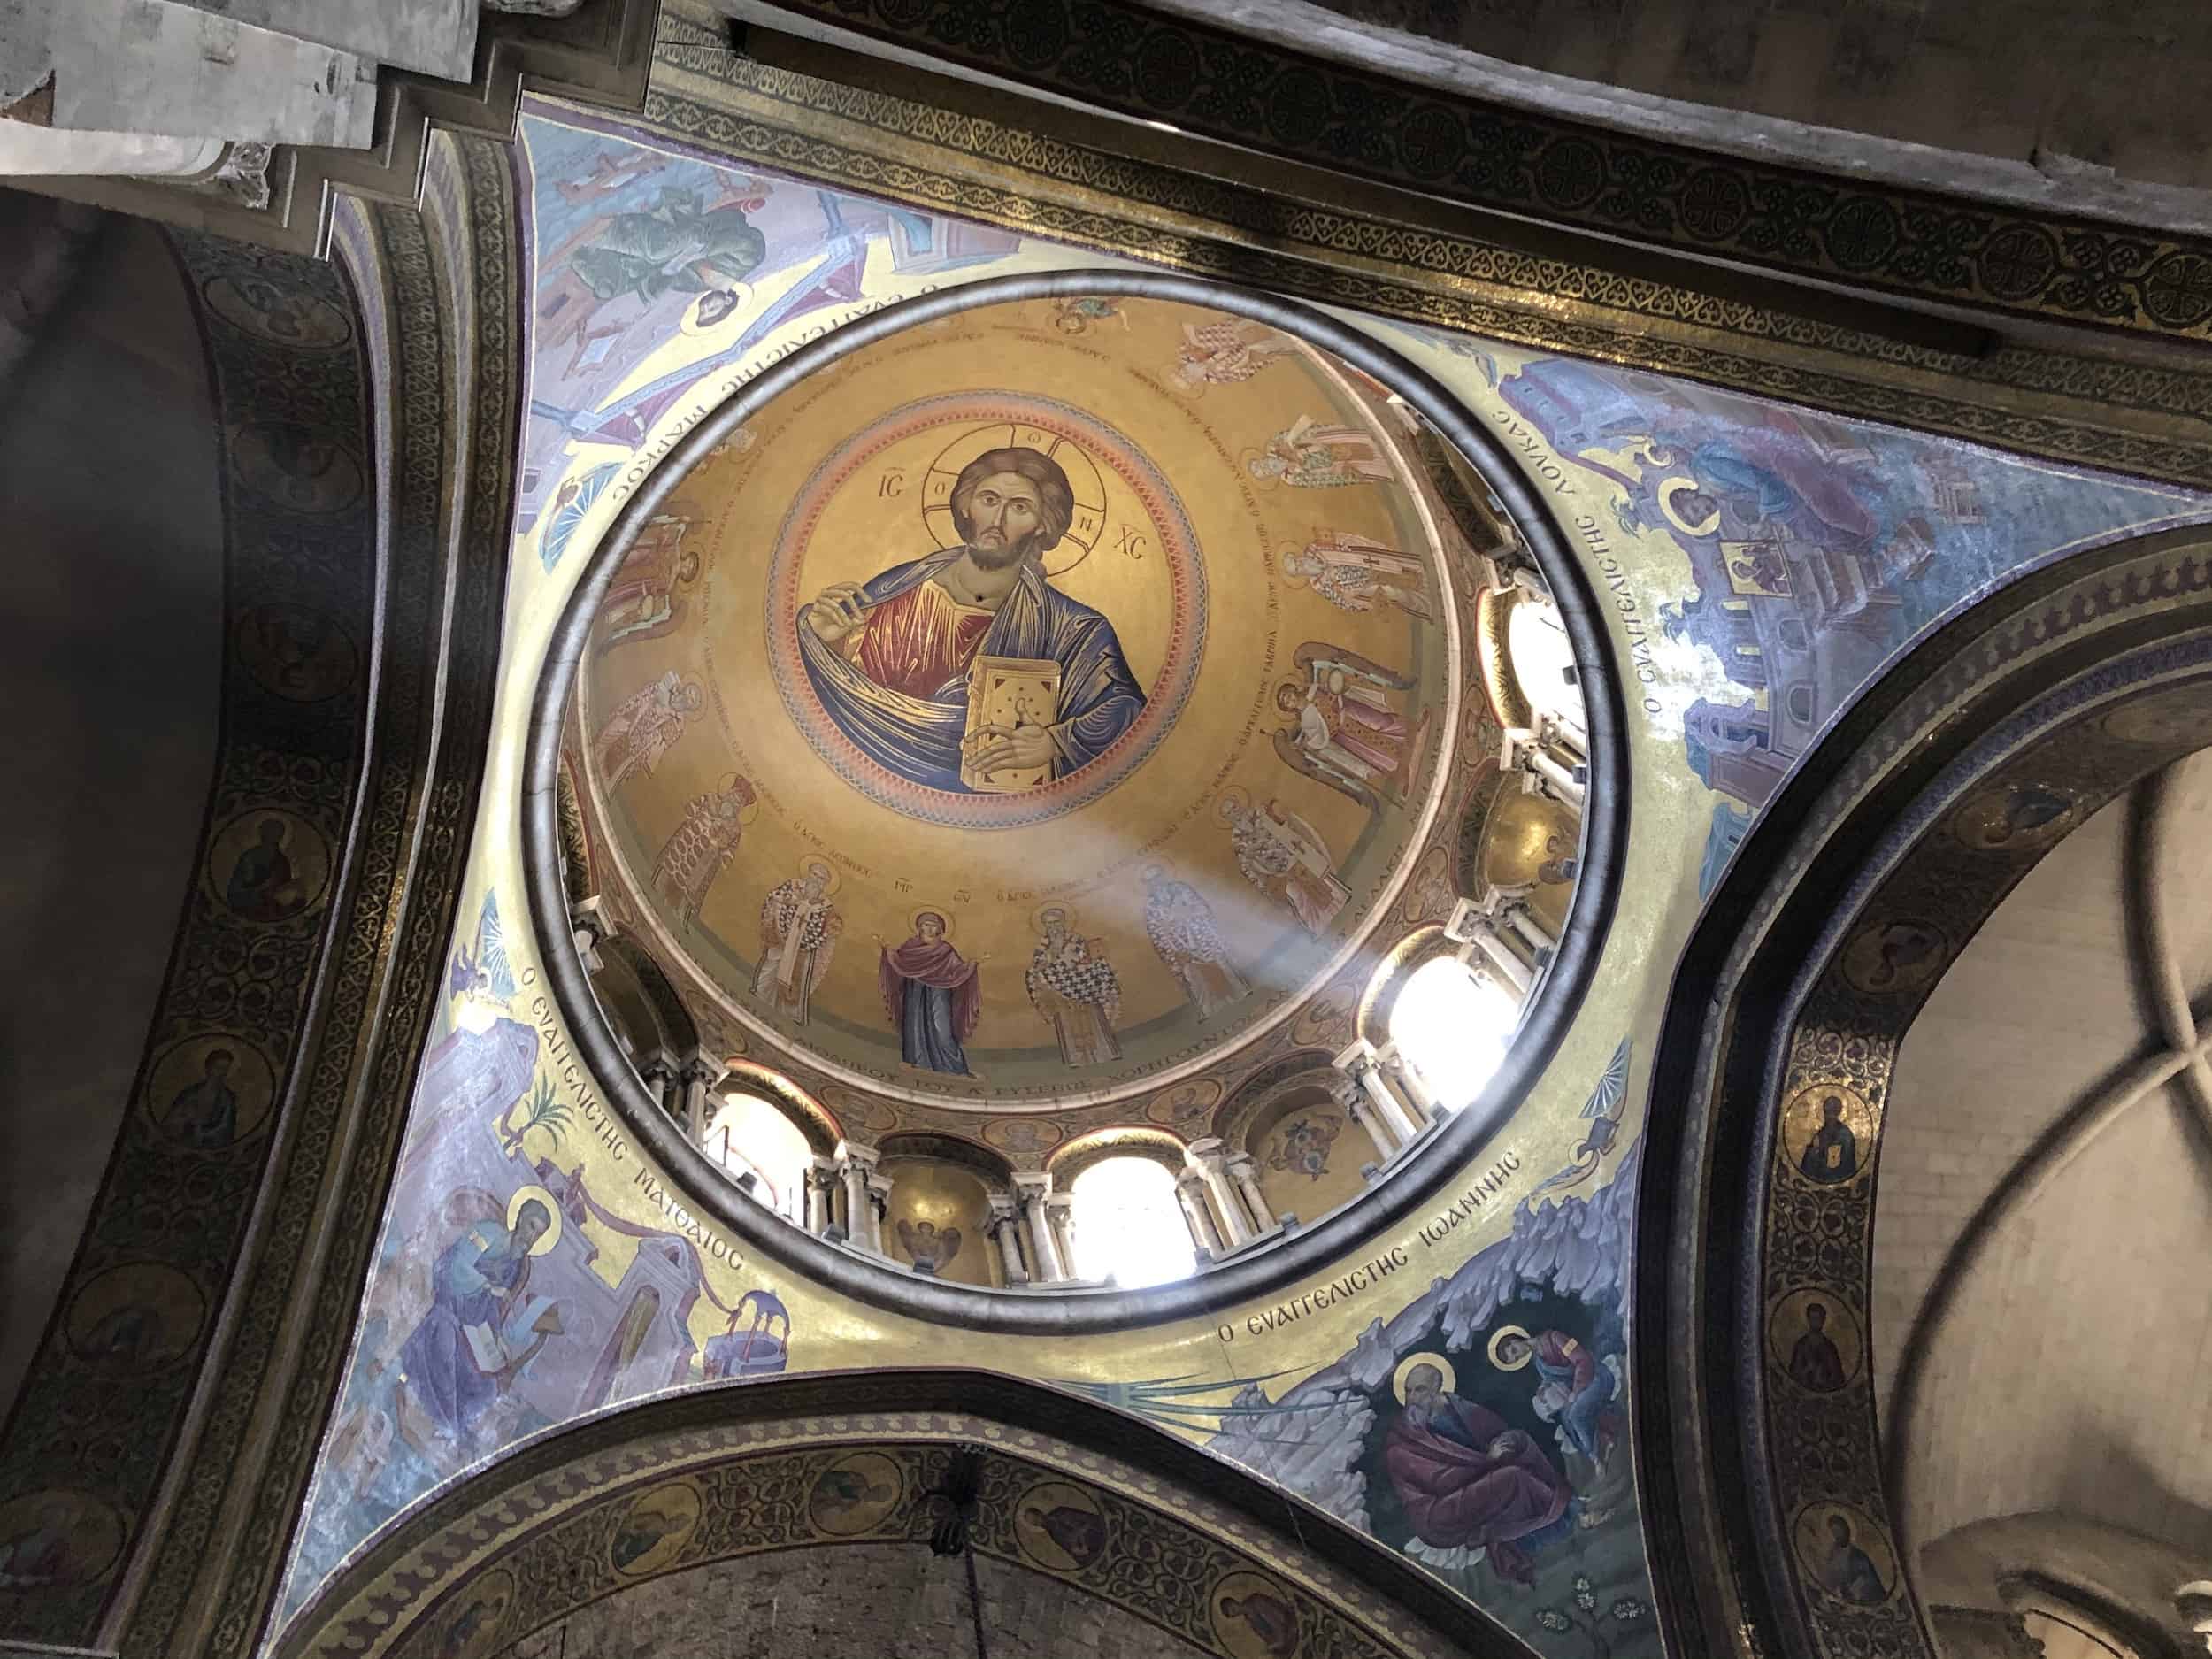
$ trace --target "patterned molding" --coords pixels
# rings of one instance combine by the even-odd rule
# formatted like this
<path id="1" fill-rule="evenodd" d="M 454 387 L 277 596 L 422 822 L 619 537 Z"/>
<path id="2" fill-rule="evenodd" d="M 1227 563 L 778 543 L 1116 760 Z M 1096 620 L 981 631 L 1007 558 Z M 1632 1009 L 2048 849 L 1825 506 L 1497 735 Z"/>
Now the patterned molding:
<path id="1" fill-rule="evenodd" d="M 1035 131 L 737 58 L 708 32 L 672 14 L 664 19 L 654 80 L 639 127 L 704 152 L 1165 267 L 1505 343 L 1649 370 L 2063 460 L 2185 482 L 2212 482 L 2212 373 L 2014 345 L 1983 352 L 1945 349 L 1476 238 L 1448 225 L 1361 213 L 1294 199 L 1255 181 L 1198 176 Z"/>
<path id="2" fill-rule="evenodd" d="M 964 1445 L 981 1449 L 979 1502 L 971 1538 L 978 1552 L 1054 1578 L 1071 1590 L 1107 1599 L 1206 1651 L 1235 1659 L 1291 1652 L 1348 1659 L 1463 1655 L 1500 1659 L 1525 1654 L 1517 1641 L 1405 1562 L 1327 1516 L 1133 1419 L 1051 1389 L 983 1371 L 860 1371 L 758 1381 L 663 1397 L 545 1436 L 406 1516 L 324 1589 L 278 1640 L 278 1659 L 489 1654 L 631 1583 L 761 1550 L 897 1541 L 921 1548 L 947 1510 L 926 1496 Z M 1056 1533 L 1021 1517 L 1048 1504 L 1064 1512 Z"/>
<path id="3" fill-rule="evenodd" d="M 893 43 L 1098 109 L 1475 205 L 1824 281 L 1847 281 L 1928 299 L 2148 334 L 2204 337 L 2212 333 L 2212 242 L 2083 220 L 2069 220 L 1697 150 L 1553 117 L 1421 88 L 1147 10 L 1129 0 L 1032 0 L 1010 8 L 964 0 L 763 0 L 776 10 Z"/>
<path id="4" fill-rule="evenodd" d="M 1959 949 L 2048 848 L 2131 783 L 2200 746 L 2212 724 L 2212 557 L 2185 533 L 2064 562 L 1950 625 L 1827 740 L 1840 764 L 1806 767 L 1747 840 L 1687 950 L 1680 980 L 1697 988 L 1671 1007 L 1654 1080 L 1654 1102 L 1682 1099 L 1678 1123 L 1652 1125 L 1686 1147 L 1681 1169 L 1647 1180 L 1642 1245 L 1674 1271 L 1648 1276 L 1637 1316 L 1642 1331 L 1702 1330 L 1698 1343 L 1640 1342 L 1643 1486 L 1683 1513 L 1691 1550 L 1659 1563 L 1680 1632 L 1747 1620 L 1773 1647 L 1862 1659 L 1918 1659 L 1935 1651 L 1907 1578 L 1884 1490 L 1869 1346 L 1873 1224 L 1888 1077 L 1912 1020 Z M 1810 1302 L 1824 1308 L 1822 1341 L 1805 1344 Z M 1901 972 L 1881 950 L 1901 938 L 1913 946 Z M 1695 1434 L 1673 1433 L 1678 1412 L 1699 1420 Z"/>
<path id="5" fill-rule="evenodd" d="M 373 887 L 342 852 L 356 833 L 375 834 L 364 760 L 377 575 L 366 365 L 354 305 L 330 267 L 196 234 L 178 239 L 180 264 L 201 311 L 218 425 L 226 567 L 220 744 L 193 879 L 127 1113 L 50 1328 L 0 1440 L 0 1515 L 28 1515 L 55 1491 L 72 1513 L 66 1563 L 52 1583 L 0 1591 L 0 1632 L 30 1640 L 89 1646 L 158 1533 L 163 1486 L 175 1465 L 224 1432 L 220 1407 L 191 1441 L 193 1398 L 204 1372 L 220 1372 L 258 1337 L 252 1310 L 229 1326 L 217 1318 L 239 1264 L 257 1247 L 250 1228 L 265 1182 L 295 1161 L 303 1120 L 315 1112 L 329 1051 L 310 1018 L 331 1034 L 368 1017 L 361 950 L 380 925 Z M 231 1056 L 213 1091 L 190 1096 L 218 1053 Z M 270 825 L 280 858 L 245 861 Z"/>

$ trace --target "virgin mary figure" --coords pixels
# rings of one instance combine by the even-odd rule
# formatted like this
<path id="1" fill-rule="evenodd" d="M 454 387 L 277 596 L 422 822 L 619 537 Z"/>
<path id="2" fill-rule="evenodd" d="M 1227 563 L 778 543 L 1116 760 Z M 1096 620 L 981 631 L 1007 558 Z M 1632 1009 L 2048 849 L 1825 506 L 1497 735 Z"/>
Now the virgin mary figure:
<path id="1" fill-rule="evenodd" d="M 898 947 L 882 947 L 879 984 L 887 1016 L 899 1032 L 902 1062 L 933 1071 L 964 1076 L 970 1074 L 963 1044 L 973 1033 L 980 1014 L 979 960 L 965 960 L 946 937 L 946 920 L 936 912 L 925 910 L 914 917 L 915 933 Z"/>

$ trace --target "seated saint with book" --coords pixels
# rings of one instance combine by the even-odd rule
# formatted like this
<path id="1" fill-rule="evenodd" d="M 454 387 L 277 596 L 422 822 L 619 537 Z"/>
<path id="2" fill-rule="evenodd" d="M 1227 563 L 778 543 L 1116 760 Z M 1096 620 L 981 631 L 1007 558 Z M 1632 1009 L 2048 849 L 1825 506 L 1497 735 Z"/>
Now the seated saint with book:
<path id="1" fill-rule="evenodd" d="M 1052 588 L 1043 573 L 1042 556 L 1064 536 L 1073 517 L 1073 494 L 1059 465 L 1039 450 L 1010 446 L 986 452 L 963 468 L 950 496 L 951 516 L 964 544 L 890 567 L 865 583 L 833 583 L 800 610 L 797 631 L 803 662 L 819 703 L 842 733 L 875 763 L 917 784 L 957 793 L 995 793 L 1025 788 L 1071 774 L 1110 749 L 1134 723 L 1147 703 L 1106 617 Z"/>

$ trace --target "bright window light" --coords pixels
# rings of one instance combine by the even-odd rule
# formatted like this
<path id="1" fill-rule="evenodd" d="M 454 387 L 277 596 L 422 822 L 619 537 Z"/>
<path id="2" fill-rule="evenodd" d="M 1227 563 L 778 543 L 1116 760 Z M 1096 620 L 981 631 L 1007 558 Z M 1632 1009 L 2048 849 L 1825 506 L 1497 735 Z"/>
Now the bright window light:
<path id="1" fill-rule="evenodd" d="M 810 1159 L 810 1148 L 800 1129 L 773 1104 L 755 1095 L 732 1092 L 710 1120 L 704 1149 L 735 1180 L 748 1172 L 759 1178 L 756 1195 L 765 1206 L 795 1221 L 803 1221 L 803 1173 Z"/>
<path id="2" fill-rule="evenodd" d="M 1417 968 L 1400 990 L 1390 1016 L 1390 1036 L 1402 1056 L 1426 1084 L 1438 1106 L 1457 1110 L 1472 1101 L 1499 1066 L 1518 1013 L 1508 995 L 1479 981 L 1455 957 L 1439 956 Z"/>
<path id="3" fill-rule="evenodd" d="M 1513 676 L 1535 710 L 1565 716 L 1579 725 L 1585 721 L 1585 704 L 1578 682 L 1571 677 L 1575 668 L 1572 651 L 1556 611 L 1551 607 L 1524 599 L 1511 606 L 1507 623 L 1507 644 Z"/>
<path id="4" fill-rule="evenodd" d="M 1188 1226 L 1176 1195 L 1174 1178 L 1164 1165 L 1148 1157 L 1123 1156 L 1106 1158 L 1085 1170 L 1072 1183 L 1074 1239 L 1079 1277 L 1099 1280 L 1110 1276 L 1122 1287 L 1141 1287 L 1189 1276 L 1195 1260 Z"/>

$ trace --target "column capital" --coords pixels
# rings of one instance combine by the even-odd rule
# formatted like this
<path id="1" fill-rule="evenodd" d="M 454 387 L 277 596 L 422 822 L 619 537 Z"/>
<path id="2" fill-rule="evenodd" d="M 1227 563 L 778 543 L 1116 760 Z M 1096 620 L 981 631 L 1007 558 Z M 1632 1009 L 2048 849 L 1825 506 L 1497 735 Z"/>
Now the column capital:
<path id="1" fill-rule="evenodd" d="M 639 1074 L 649 1086 L 676 1081 L 680 1074 L 674 1058 L 663 1050 L 656 1049 L 644 1056 L 636 1064 Z"/>
<path id="2" fill-rule="evenodd" d="M 1010 1176 L 1017 1200 L 1023 1204 L 1047 1198 L 1052 1194 L 1053 1179 L 1048 1171 L 1016 1171 Z"/>
<path id="3" fill-rule="evenodd" d="M 710 1088 L 721 1082 L 728 1076 L 728 1070 L 721 1062 L 710 1058 L 703 1051 L 695 1051 L 682 1059 L 678 1073 L 679 1079 L 687 1084 L 698 1083 Z"/>
<path id="4" fill-rule="evenodd" d="M 849 1141 L 840 1141 L 835 1156 L 840 1163 L 853 1165 L 868 1174 L 872 1174 L 882 1156 L 878 1148 Z"/>
<path id="5" fill-rule="evenodd" d="M 870 1176 L 867 1182 L 867 1193 L 879 1221 L 887 1216 L 889 1197 L 892 1188 L 892 1183 L 889 1178 L 878 1174 Z"/>
<path id="6" fill-rule="evenodd" d="M 1334 1067 L 1356 1079 L 1374 1067 L 1378 1056 L 1373 1045 L 1364 1038 L 1358 1038 L 1335 1056 L 1332 1063 Z"/>

